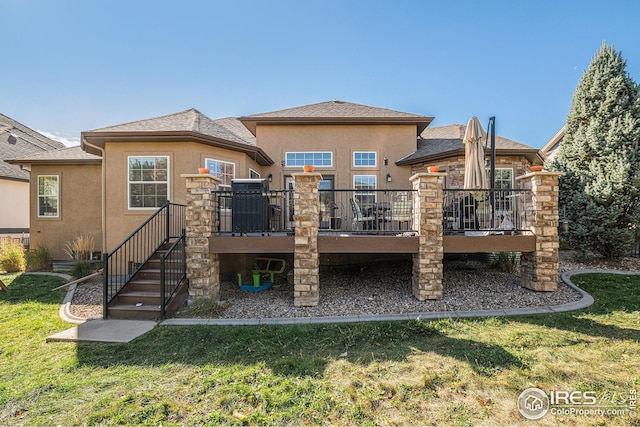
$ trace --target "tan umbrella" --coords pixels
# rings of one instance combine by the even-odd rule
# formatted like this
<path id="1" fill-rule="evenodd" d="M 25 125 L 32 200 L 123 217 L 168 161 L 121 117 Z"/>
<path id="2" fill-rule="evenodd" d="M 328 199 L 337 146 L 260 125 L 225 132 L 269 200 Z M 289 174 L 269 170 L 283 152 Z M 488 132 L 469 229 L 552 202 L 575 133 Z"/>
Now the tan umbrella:
<path id="1" fill-rule="evenodd" d="M 484 143 L 486 140 L 486 134 L 481 125 L 477 117 L 474 116 L 469 119 L 466 129 L 463 141 L 465 146 L 465 158 L 464 189 L 483 189 L 487 188 L 487 180 L 485 166 L 485 160 Z"/>

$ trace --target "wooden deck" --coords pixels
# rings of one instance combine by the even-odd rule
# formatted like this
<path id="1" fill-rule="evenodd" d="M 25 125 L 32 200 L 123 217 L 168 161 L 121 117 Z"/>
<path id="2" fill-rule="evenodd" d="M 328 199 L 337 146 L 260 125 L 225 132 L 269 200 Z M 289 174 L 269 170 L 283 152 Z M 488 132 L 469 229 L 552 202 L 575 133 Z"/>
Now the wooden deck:
<path id="1" fill-rule="evenodd" d="M 340 233 L 321 233 L 318 237 L 318 253 L 417 253 L 419 249 L 419 237 L 413 236 L 376 235 Z M 536 240 L 535 235 L 531 234 L 499 235 L 443 235 L 443 253 L 480 253 L 503 252 L 535 252 Z M 250 253 L 269 254 L 293 253 L 295 248 L 295 236 L 282 233 L 275 233 L 270 235 L 262 235 L 234 236 L 228 235 L 212 236 L 209 247 L 211 253 L 242 254 Z"/>

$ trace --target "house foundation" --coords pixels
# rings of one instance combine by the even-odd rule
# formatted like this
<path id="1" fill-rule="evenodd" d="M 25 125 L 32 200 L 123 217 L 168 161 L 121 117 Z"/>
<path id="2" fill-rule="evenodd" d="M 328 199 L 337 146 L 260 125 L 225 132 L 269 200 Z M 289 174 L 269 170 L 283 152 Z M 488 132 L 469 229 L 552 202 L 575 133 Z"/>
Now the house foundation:
<path id="1" fill-rule="evenodd" d="M 559 189 L 559 177 L 562 173 L 554 172 L 533 172 L 516 178 L 523 189 L 531 190 L 532 196 L 525 204 L 524 212 L 527 225 L 536 237 L 535 252 L 523 252 L 521 258 L 521 286 L 537 291 L 553 291 L 557 290 L 559 263 L 559 237 L 558 233 L 559 219 L 558 203 Z"/>
<path id="2" fill-rule="evenodd" d="M 220 291 L 220 269 L 219 254 L 210 252 L 209 245 L 212 232 L 217 226 L 217 213 L 216 200 L 211 193 L 221 181 L 217 178 L 208 174 L 183 174 L 182 177 L 186 179 L 187 196 L 186 219 L 186 251 L 187 277 L 189 281 L 189 298 L 209 298 L 215 301 L 219 301 Z"/>

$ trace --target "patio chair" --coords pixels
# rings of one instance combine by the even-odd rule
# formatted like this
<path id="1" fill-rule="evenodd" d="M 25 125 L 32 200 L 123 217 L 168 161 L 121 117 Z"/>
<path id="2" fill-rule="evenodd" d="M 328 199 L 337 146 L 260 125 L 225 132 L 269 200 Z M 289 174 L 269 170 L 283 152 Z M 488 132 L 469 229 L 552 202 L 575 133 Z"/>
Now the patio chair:
<path id="1" fill-rule="evenodd" d="M 354 230 L 361 230 L 365 229 L 370 230 L 376 228 L 375 220 L 375 216 L 364 216 L 360 207 L 356 201 L 351 197 L 350 202 L 353 211 L 352 228 Z"/>
<path id="2" fill-rule="evenodd" d="M 410 228 L 410 224 L 412 220 L 412 201 L 408 200 L 406 196 L 401 196 L 392 201 L 390 210 L 386 212 L 385 219 L 393 224 L 398 223 L 398 230 L 407 230 Z"/>

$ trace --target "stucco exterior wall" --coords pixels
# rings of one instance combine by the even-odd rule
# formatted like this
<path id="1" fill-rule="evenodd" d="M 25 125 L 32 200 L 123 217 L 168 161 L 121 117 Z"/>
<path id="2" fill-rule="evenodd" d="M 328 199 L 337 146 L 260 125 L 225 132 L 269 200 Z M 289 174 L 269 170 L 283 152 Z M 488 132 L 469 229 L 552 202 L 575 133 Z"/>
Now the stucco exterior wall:
<path id="1" fill-rule="evenodd" d="M 46 247 L 54 260 L 60 260 L 69 259 L 64 250 L 66 244 L 80 234 L 93 236 L 95 241 L 95 250 L 100 251 L 102 246 L 101 229 L 101 169 L 99 165 L 66 165 L 48 166 L 32 165 L 30 184 L 33 200 L 30 207 L 30 218 L 31 222 L 30 233 L 31 240 L 30 244 L 31 248 Z M 37 175 L 59 175 L 59 216 L 55 218 L 46 218 L 38 217 L 37 206 Z"/>
<path id="2" fill-rule="evenodd" d="M 197 168 L 205 166 L 205 159 L 209 158 L 222 161 L 235 163 L 236 178 L 249 178 L 249 168 L 262 174 L 262 177 L 266 177 L 260 166 L 245 154 L 193 142 L 178 141 L 171 143 L 107 143 L 105 147 L 105 155 L 103 159 L 106 169 L 106 230 L 105 250 L 110 251 L 149 217 L 157 209 L 130 209 L 128 201 L 128 156 L 169 156 L 169 198 L 172 203 L 186 204 L 186 195 L 185 180 L 179 175 L 197 173 Z"/>
<path id="3" fill-rule="evenodd" d="M 346 189 L 353 188 L 353 175 L 376 175 L 378 188 L 401 189 L 412 188 L 408 178 L 412 175 L 410 167 L 398 167 L 394 162 L 416 150 L 416 125 L 337 125 L 321 124 L 293 126 L 261 125 L 257 126 L 257 143 L 274 161 L 274 165 L 264 171 L 266 177 L 270 172 L 273 176 L 271 189 L 284 189 L 284 179 L 294 173 L 302 171 L 301 167 L 282 167 L 286 152 L 299 151 L 329 151 L 333 153 L 333 167 L 319 167 L 314 170 L 324 176 L 331 175 L 335 177 L 334 186 L 338 189 Z M 353 151 L 376 151 L 378 164 L 374 167 L 353 167 Z M 392 182 L 386 182 L 386 173 L 391 174 Z M 388 166 L 384 167 L 383 158 L 388 157 Z"/>
<path id="4" fill-rule="evenodd" d="M 0 195 L 2 195 L 2 202 L 0 202 L 0 230 L 5 229 L 29 229 L 29 182 L 12 180 L 0 179 Z"/>

